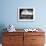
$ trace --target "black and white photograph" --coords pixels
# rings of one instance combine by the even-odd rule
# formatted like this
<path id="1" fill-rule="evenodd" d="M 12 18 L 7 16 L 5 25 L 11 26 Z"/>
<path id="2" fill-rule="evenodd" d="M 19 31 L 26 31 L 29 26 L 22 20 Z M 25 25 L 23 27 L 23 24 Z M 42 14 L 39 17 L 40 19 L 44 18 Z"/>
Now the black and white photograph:
<path id="1" fill-rule="evenodd" d="M 35 9 L 33 8 L 18 8 L 18 20 L 21 21 L 34 21 L 35 17 Z"/>

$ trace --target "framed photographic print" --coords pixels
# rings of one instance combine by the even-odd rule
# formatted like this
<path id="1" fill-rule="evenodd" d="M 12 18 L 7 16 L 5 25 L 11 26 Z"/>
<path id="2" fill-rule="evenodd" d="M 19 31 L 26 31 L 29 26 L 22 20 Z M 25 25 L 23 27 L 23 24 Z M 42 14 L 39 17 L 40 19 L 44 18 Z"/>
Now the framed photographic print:
<path id="1" fill-rule="evenodd" d="M 27 7 L 19 7 L 18 10 L 18 21 L 34 21 L 35 19 L 35 8 Z"/>

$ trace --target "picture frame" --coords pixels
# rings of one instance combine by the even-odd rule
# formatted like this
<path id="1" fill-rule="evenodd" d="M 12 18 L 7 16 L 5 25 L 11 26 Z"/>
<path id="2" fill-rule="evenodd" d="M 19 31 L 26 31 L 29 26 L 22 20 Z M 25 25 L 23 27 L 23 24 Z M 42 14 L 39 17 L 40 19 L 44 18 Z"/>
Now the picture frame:
<path id="1" fill-rule="evenodd" d="M 35 19 L 35 8 L 27 7 L 19 7 L 18 10 L 18 21 L 34 21 Z"/>

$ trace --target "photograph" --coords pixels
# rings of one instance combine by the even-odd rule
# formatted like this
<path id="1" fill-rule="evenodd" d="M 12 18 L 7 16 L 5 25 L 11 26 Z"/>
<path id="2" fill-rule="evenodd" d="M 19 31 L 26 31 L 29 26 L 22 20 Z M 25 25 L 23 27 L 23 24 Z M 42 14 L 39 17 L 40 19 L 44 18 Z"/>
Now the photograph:
<path id="1" fill-rule="evenodd" d="M 35 17 L 35 11 L 34 10 L 36 9 L 32 8 L 18 8 L 18 20 L 21 21 L 34 21 Z"/>
<path id="2" fill-rule="evenodd" d="M 0 0 L 0 46 L 46 46 L 46 0 Z"/>

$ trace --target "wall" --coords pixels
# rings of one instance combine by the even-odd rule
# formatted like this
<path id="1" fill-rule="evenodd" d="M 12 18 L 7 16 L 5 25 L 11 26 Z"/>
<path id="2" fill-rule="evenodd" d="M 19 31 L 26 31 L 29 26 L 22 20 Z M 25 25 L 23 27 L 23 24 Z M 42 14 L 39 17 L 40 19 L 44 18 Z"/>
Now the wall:
<path id="1" fill-rule="evenodd" d="M 3 26 L 5 25 L 6 26 L 10 24 L 12 24 L 17 28 L 23 28 L 21 29 L 26 28 L 30 28 L 28 27 L 32 28 L 30 27 L 34 28 L 39 27 L 46 28 L 46 20 L 45 22 L 46 18 L 46 7 L 45 3 L 46 5 L 46 0 L 0 0 L 1 4 L 0 2 L 1 6 L 1 10 L 0 21 L 0 25 L 4 25 Z M 35 9 L 35 16 L 36 14 L 35 18 L 36 17 L 35 21 L 31 22 L 32 21 L 28 22 L 18 22 L 17 17 L 17 8 L 19 8 L 20 7 L 34 7 Z"/>

